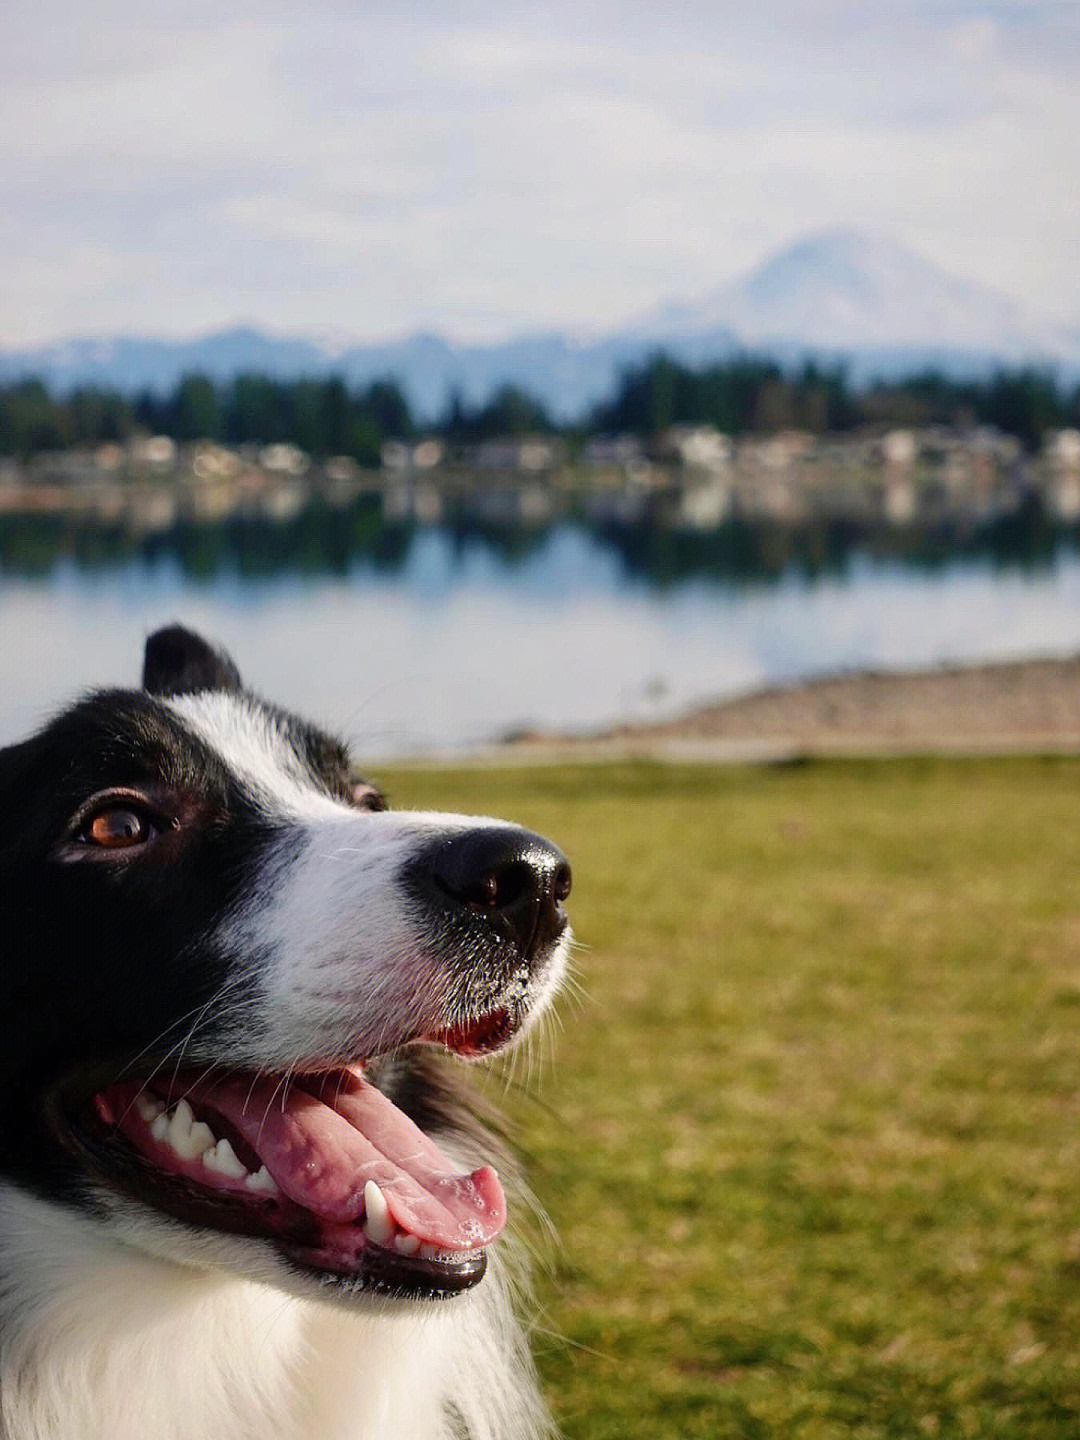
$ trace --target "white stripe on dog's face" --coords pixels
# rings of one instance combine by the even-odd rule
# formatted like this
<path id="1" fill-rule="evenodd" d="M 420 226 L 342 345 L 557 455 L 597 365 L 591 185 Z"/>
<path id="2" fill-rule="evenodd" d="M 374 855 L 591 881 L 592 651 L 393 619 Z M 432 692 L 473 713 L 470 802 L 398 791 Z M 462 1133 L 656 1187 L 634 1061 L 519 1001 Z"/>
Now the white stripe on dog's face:
<path id="1" fill-rule="evenodd" d="M 173 697 L 164 702 L 219 757 L 270 817 L 296 817 L 342 810 L 342 804 L 318 788 L 309 770 L 275 717 L 260 704 L 243 696 L 217 690 Z"/>
<path id="2" fill-rule="evenodd" d="M 225 954 L 254 981 L 255 1001 L 235 1017 L 233 1062 L 258 1068 L 285 1068 L 304 1060 L 314 1063 L 376 1054 L 399 1040 L 446 1028 L 455 978 L 436 954 L 430 921 L 420 916 L 400 881 L 401 868 L 432 841 L 472 829 L 500 827 L 506 822 L 432 812 L 359 812 L 321 789 L 274 715 L 246 697 L 211 691 L 168 700 L 169 708 L 222 760 L 278 836 L 242 909 L 228 916 L 214 938 Z M 523 1000 L 533 1011 L 543 1008 L 561 977 L 569 942 L 565 937 L 529 985 Z"/>

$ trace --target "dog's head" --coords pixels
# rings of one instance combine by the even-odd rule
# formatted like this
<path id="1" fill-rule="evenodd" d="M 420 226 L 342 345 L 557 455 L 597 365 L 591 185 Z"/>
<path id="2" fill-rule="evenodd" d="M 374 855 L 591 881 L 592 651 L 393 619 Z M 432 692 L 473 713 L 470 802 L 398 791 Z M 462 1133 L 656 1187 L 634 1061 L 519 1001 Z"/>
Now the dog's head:
<path id="1" fill-rule="evenodd" d="M 485 1164 L 467 1174 L 390 1099 L 403 1048 L 424 1044 L 474 1057 L 498 1051 L 528 1028 L 558 985 L 570 939 L 563 907 L 571 877 L 563 854 L 539 836 L 502 822 L 387 810 L 377 789 L 356 777 L 342 743 L 244 691 L 232 660 L 176 626 L 150 637 L 142 690 L 94 693 L 20 746 L 0 753 L 0 1013 L 8 1018 L 0 1078 L 10 1102 L 0 1126 L 0 1173 L 110 1229 L 119 1239 L 174 1259 L 231 1268 L 294 1289 L 433 1297 L 468 1288 L 482 1278 L 487 1246 L 505 1223 L 505 1198 L 495 1172 Z"/>

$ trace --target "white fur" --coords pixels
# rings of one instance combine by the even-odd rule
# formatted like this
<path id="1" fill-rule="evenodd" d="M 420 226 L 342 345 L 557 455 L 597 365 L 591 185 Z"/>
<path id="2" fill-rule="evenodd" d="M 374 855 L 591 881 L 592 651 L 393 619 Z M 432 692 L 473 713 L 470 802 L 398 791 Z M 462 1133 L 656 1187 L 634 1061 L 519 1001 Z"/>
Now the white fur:
<path id="1" fill-rule="evenodd" d="M 476 1440 L 523 1440 L 550 1434 L 520 1329 L 496 1266 L 476 1292 L 441 1304 L 394 1313 L 354 1313 L 214 1271 L 181 1265 L 121 1244 L 67 1210 L 0 1186 L 0 1266 L 6 1278 L 0 1307 L 0 1436 L 5 1440 L 397 1440 L 448 1440 L 456 1434 L 449 1416 L 457 1411 Z"/>
<path id="2" fill-rule="evenodd" d="M 240 780 L 275 813 L 324 813 L 338 804 L 313 786 L 310 775 L 286 736 L 267 711 L 244 696 L 218 691 L 208 691 L 174 697 L 164 703 L 197 735 L 214 750 Z"/>
<path id="3" fill-rule="evenodd" d="M 551 1433 L 500 1257 L 501 1241 L 477 1290 L 439 1303 L 324 1303 L 317 1280 L 296 1275 L 265 1241 L 188 1227 L 95 1185 L 99 1214 L 83 1214 L 0 1185 L 0 1440 L 458 1440 L 536 1440 Z M 417 1034 L 439 1021 L 439 978 L 394 877 L 413 849 L 434 838 L 479 823 L 462 817 L 360 813 L 320 792 L 267 712 L 234 696 L 204 694 L 169 701 L 172 711 L 222 757 L 264 809 L 288 830 L 287 839 L 240 911 L 226 917 L 213 940 L 241 967 L 258 966 L 255 995 L 239 1006 L 224 992 L 214 1020 L 232 1020 L 229 1064 L 274 1070 L 323 1058 L 372 1054 L 410 1025 Z M 526 997 L 540 1009 L 559 980 L 569 942 L 564 939 Z M 176 1050 L 176 1063 L 222 1058 L 200 1051 L 197 1016 Z"/>
<path id="4" fill-rule="evenodd" d="M 264 710 L 240 696 L 208 691 L 173 699 L 169 707 L 223 758 L 269 818 L 288 828 L 282 856 L 253 890 L 242 910 L 226 918 L 216 939 L 237 965 L 258 964 L 259 1004 L 237 1014 L 231 1056 L 234 1064 L 282 1070 L 305 1059 L 312 1062 L 376 1053 L 401 1036 L 434 1031 L 449 1022 L 440 1012 L 451 982 L 430 956 L 395 877 L 402 866 L 424 843 L 481 826 L 488 830 L 505 824 L 497 820 L 433 812 L 360 812 L 316 788 L 285 736 Z M 545 967 L 522 984 L 520 995 L 534 1016 L 543 1009 L 565 969 L 569 941 L 564 936 Z M 198 1055 L 197 1035 L 189 1054 Z"/>

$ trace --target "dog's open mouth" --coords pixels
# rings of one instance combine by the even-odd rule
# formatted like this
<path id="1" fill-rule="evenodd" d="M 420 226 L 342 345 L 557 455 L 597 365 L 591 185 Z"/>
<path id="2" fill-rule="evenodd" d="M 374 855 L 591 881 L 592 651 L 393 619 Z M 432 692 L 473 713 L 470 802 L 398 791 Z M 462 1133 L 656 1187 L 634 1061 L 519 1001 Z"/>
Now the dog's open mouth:
<path id="1" fill-rule="evenodd" d="M 506 1219 L 506 1201 L 496 1172 L 487 1165 L 465 1175 L 383 1092 L 365 1078 L 361 1064 L 321 1072 L 283 1075 L 191 1070 L 124 1079 L 96 1090 L 64 1127 L 89 1165 L 112 1185 L 191 1224 L 272 1240 L 294 1266 L 317 1273 L 321 1280 L 399 1296 L 436 1298 L 472 1287 L 484 1276 L 487 1246 L 500 1234 Z M 498 1015 L 429 1037 L 467 1055 L 497 1048 L 513 1025 Z"/>

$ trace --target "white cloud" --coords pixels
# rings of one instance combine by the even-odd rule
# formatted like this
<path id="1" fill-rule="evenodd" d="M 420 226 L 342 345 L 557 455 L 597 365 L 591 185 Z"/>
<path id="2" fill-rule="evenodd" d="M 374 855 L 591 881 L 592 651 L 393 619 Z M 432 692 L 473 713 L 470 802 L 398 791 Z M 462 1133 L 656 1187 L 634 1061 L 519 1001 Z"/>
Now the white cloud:
<path id="1" fill-rule="evenodd" d="M 997 21 L 989 15 L 974 15 L 957 22 L 946 33 L 946 40 L 949 47 L 962 63 L 977 62 L 982 60 L 995 49 L 1000 36 L 1000 28 Z"/>
<path id="2" fill-rule="evenodd" d="M 1080 32 L 1075 8 L 1043 3 L 896 3 L 876 14 L 850 0 L 812 6 L 773 0 L 750 7 L 686 0 L 665 7 L 604 3 L 463 7 L 268 3 L 75 6 L 9 0 L 0 37 L 0 182 L 8 202 L 0 219 L 0 335 L 10 342 L 85 329 L 191 330 L 244 317 L 290 329 L 334 325 L 365 336 L 426 326 L 504 330 L 551 324 L 602 327 L 661 300 L 709 288 L 799 232 L 838 223 L 891 232 L 953 269 L 1080 320 L 1080 279 L 1073 264 L 1080 233 Z"/>

